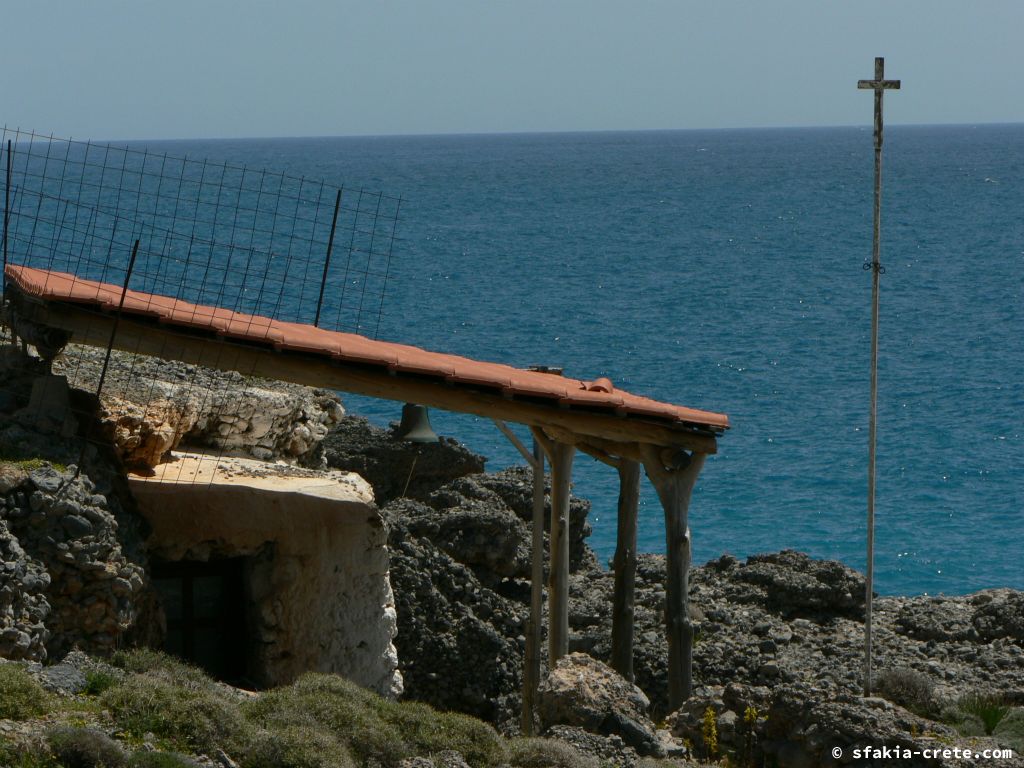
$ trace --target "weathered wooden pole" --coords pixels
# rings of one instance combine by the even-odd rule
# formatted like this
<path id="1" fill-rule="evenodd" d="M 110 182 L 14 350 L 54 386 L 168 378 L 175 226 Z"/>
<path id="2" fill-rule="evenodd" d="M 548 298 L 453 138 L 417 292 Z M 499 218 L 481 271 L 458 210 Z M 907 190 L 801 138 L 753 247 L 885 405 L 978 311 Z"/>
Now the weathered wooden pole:
<path id="1" fill-rule="evenodd" d="M 569 515 L 571 472 L 575 450 L 572 446 L 561 443 L 553 443 L 551 464 L 552 507 L 551 514 L 549 594 L 549 662 L 552 668 L 568 651 L 568 604 L 570 545 Z"/>
<path id="2" fill-rule="evenodd" d="M 690 531 L 688 525 L 688 510 L 692 492 L 705 460 L 705 454 L 669 451 L 659 452 L 652 446 L 644 446 L 646 473 L 654 486 L 664 509 L 666 529 L 666 600 L 665 614 L 668 652 L 669 708 L 675 711 L 692 693 L 692 657 L 693 631 L 688 602 L 689 570 L 691 557 Z M 664 453 L 673 454 L 665 458 Z"/>
<path id="3" fill-rule="evenodd" d="M 884 271 L 880 261 L 881 185 L 883 131 L 883 94 L 886 89 L 900 89 L 900 80 L 884 80 L 884 57 L 875 57 L 875 79 L 858 81 L 858 89 L 870 89 L 874 91 L 874 172 L 873 253 L 872 262 L 864 267 L 873 271 L 870 394 L 868 480 L 868 512 L 865 623 L 864 696 L 870 696 L 872 688 L 872 614 L 873 592 L 876 456 L 877 399 L 877 378 L 880 276 Z"/>
<path id="4" fill-rule="evenodd" d="M 615 468 L 619 475 L 620 486 L 617 510 L 617 545 L 613 561 L 614 583 L 612 614 L 612 635 L 611 666 L 628 681 L 634 681 L 633 660 L 635 594 L 635 577 L 637 561 L 637 531 L 641 450 L 638 445 L 618 444 L 597 445 L 594 441 L 579 441 L 576 447 L 600 461 Z"/>
<path id="5" fill-rule="evenodd" d="M 500 420 L 495 419 L 494 423 L 516 448 L 532 468 L 532 484 L 533 488 L 532 511 L 531 578 L 531 608 L 527 626 L 522 691 L 521 730 L 526 736 L 535 735 L 535 722 L 534 717 L 537 691 L 539 687 L 541 675 L 541 654 L 543 594 L 543 543 L 545 498 L 544 487 L 544 453 L 538 438 L 534 437 L 532 452 L 528 451 L 516 435 Z"/>
<path id="6" fill-rule="evenodd" d="M 546 438 L 539 429 L 533 429 L 534 435 L 546 453 L 551 466 L 551 497 L 550 548 L 548 589 L 549 599 L 549 630 L 548 635 L 549 665 L 553 668 L 557 661 L 568 653 L 568 598 L 569 576 L 569 512 L 571 473 L 575 450 L 573 446 Z"/>
<path id="7" fill-rule="evenodd" d="M 613 561 L 614 583 L 612 618 L 612 635 L 611 666 L 628 681 L 634 681 L 633 660 L 635 586 L 637 558 L 637 530 L 639 499 L 640 465 L 638 461 L 621 458 L 616 462 L 620 484 L 617 515 L 617 545 Z"/>
<path id="8" fill-rule="evenodd" d="M 523 705 L 521 719 L 521 727 L 524 735 L 535 735 L 534 715 L 536 694 L 541 678 L 541 656 L 543 589 L 543 542 L 545 497 L 544 488 L 544 456 L 538 441 L 533 442 L 533 485 L 531 579 L 531 609 L 528 629 L 523 688 Z"/>

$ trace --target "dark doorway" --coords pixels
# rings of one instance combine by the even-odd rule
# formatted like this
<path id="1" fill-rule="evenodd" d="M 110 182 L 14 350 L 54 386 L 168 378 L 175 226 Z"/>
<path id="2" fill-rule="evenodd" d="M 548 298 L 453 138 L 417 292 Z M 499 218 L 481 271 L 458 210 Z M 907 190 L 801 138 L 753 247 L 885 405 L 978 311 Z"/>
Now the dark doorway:
<path id="1" fill-rule="evenodd" d="M 152 584 L 162 600 L 167 620 L 166 651 L 204 669 L 212 676 L 225 681 L 236 681 L 245 678 L 247 651 L 244 578 L 244 557 L 201 561 L 153 561 L 151 572 Z"/>

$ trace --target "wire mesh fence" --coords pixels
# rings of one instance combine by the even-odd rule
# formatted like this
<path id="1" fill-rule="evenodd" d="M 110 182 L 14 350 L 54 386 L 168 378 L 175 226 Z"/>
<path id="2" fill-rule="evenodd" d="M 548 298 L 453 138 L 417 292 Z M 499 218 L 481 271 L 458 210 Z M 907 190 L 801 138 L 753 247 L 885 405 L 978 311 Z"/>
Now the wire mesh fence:
<path id="1" fill-rule="evenodd" d="M 71 273 L 83 278 L 122 284 L 135 238 L 141 241 L 131 288 L 202 304 L 377 337 L 401 206 L 401 198 L 224 162 L 153 153 L 141 148 L 76 141 L 3 128 L 2 145 L 10 175 L 5 262 Z"/>
<path id="2" fill-rule="evenodd" d="M 46 270 L 202 306 L 377 337 L 401 209 L 401 198 L 223 162 L 155 153 L 139 147 L 83 142 L 3 128 L 0 149 L 4 171 L 3 263 Z M 84 443 L 74 462 L 79 465 L 98 450 L 112 446 L 127 465 L 154 465 L 165 452 L 185 442 L 201 446 L 207 460 L 218 463 L 225 453 L 301 459 L 303 447 L 281 422 L 295 417 L 281 401 L 282 384 L 269 387 L 251 372 L 230 367 L 219 355 L 231 356 L 227 344 L 201 366 L 177 361 L 175 349 L 149 345 L 146 356 L 121 340 L 114 351 L 118 311 L 93 309 L 96 329 L 112 327 L 108 344 L 87 346 L 44 329 L 19 335 L 23 348 L 32 343 L 45 365 L 90 399 L 43 391 L 10 366 L 20 353 L 9 346 L 20 339 L 5 329 L 6 360 L 0 375 L 0 409 L 38 419 L 40 408 L 55 413 L 64 408 L 68 418 L 42 426 Z M 0 434 L 0 453 L 22 450 L 33 438 L 31 429 Z M 300 409 L 299 421 L 334 411 L 328 403 Z M 211 472 L 196 473 L 209 482 Z M 5 302 L 10 293 L 5 274 Z"/>

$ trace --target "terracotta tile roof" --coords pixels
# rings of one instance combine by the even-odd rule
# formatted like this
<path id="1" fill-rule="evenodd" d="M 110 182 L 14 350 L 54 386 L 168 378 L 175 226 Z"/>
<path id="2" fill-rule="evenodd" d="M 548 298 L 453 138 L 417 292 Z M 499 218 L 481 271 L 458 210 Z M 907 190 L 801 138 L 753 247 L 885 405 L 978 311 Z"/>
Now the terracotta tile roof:
<path id="1" fill-rule="evenodd" d="M 562 405 L 686 424 L 719 432 L 729 427 L 728 416 L 661 402 L 616 389 L 610 380 L 602 377 L 590 382 L 542 372 L 521 369 L 501 364 L 484 362 L 360 336 L 185 302 L 174 298 L 129 290 L 124 297 L 124 314 L 155 319 L 165 326 L 176 326 L 186 330 L 215 331 L 220 337 L 268 345 L 276 350 L 318 355 L 337 361 L 382 367 L 399 374 L 414 374 L 442 379 L 454 384 L 501 391 L 506 396 L 552 399 Z M 5 275 L 25 293 L 43 300 L 91 305 L 107 311 L 117 310 L 123 288 L 56 272 L 8 264 Z"/>

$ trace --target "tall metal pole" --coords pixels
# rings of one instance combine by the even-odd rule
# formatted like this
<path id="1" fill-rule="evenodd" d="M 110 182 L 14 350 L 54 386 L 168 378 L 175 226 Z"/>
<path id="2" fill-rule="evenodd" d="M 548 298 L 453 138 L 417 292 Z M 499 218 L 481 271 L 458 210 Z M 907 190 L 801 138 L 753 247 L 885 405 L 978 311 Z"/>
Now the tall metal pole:
<path id="1" fill-rule="evenodd" d="M 8 234 L 10 199 L 11 175 L 12 146 L 10 138 L 7 142 L 5 182 L 5 199 L 3 225 L 3 266 L 5 271 L 8 259 Z M 6 274 L 4 271 L 4 282 L 6 279 Z"/>
<path id="2" fill-rule="evenodd" d="M 867 510 L 868 514 L 865 622 L 864 696 L 870 696 L 872 689 L 872 622 L 876 469 L 877 385 L 877 378 L 880 276 L 884 271 L 880 261 L 881 181 L 883 134 L 883 90 L 900 88 L 900 80 L 884 80 L 884 57 L 875 57 L 875 79 L 858 81 L 858 89 L 870 89 L 874 91 L 874 200 L 873 253 L 872 262 L 864 266 L 873 272 L 872 293 L 872 316 L 869 439 Z"/>

